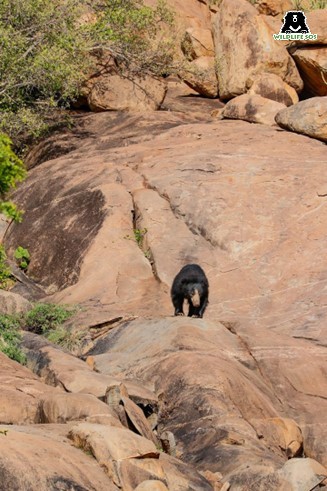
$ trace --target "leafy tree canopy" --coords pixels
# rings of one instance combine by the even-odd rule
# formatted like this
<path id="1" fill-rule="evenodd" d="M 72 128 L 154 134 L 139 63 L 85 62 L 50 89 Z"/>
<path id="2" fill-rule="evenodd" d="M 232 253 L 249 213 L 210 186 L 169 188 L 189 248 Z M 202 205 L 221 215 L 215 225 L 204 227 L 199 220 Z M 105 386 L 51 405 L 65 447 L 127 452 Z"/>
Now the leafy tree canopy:
<path id="1" fill-rule="evenodd" d="M 125 75 L 135 72 L 139 74 L 150 73 L 157 75 L 168 72 L 172 59 L 172 44 L 163 40 L 159 33 L 161 26 L 171 24 L 173 17 L 163 2 L 159 0 L 156 8 L 152 9 L 144 5 L 143 0 L 96 0 L 91 3 L 85 0 L 1 0 L 0 5 L 0 131 L 8 133 L 17 145 L 27 136 L 36 137 L 44 133 L 53 117 L 53 108 L 65 107 L 76 98 L 83 83 L 89 74 L 93 73 L 98 62 L 96 57 L 91 55 L 105 53 L 115 58 L 115 69 Z"/>

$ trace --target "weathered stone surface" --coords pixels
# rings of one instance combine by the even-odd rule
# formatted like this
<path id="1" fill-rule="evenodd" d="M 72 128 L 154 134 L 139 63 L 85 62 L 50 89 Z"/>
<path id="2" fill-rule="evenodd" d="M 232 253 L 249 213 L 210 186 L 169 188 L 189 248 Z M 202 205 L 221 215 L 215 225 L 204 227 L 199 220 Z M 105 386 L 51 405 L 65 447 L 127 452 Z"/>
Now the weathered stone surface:
<path id="1" fill-rule="evenodd" d="M 20 295 L 10 291 L 0 290 L 0 312 L 4 314 L 13 314 L 17 313 L 26 312 L 31 308 L 31 303 Z"/>
<path id="2" fill-rule="evenodd" d="M 253 123 L 259 123 L 269 125 L 275 125 L 275 117 L 278 112 L 285 107 L 285 105 L 275 101 L 260 96 L 256 94 L 252 95 L 248 94 L 244 94 L 229 101 L 228 102 L 222 112 L 223 117 L 229 119 L 239 119 Z"/>
<path id="3" fill-rule="evenodd" d="M 113 75 L 103 76 L 91 80 L 88 84 L 89 85 L 87 97 L 88 104 L 91 110 L 97 112 L 115 110 L 138 112 L 145 112 L 151 110 L 157 110 L 161 105 L 164 99 L 167 88 L 164 82 L 148 76 L 143 77 L 132 81 L 127 78 L 112 74 Z"/>
<path id="4" fill-rule="evenodd" d="M 39 406 L 45 394 L 52 394 L 61 392 L 45 385 L 37 376 L 32 373 L 25 367 L 14 361 L 9 359 L 7 356 L 0 352 L 0 391 L 1 395 L 0 412 L 0 424 L 19 424 L 40 423 L 40 417 Z"/>
<path id="5" fill-rule="evenodd" d="M 26 351 L 28 362 L 28 366 L 36 373 L 45 380 L 47 384 L 64 388 L 67 392 L 90 394 L 104 400 L 107 388 L 111 384 L 118 384 L 117 380 L 93 371 L 85 362 L 49 343 L 43 338 L 37 335 L 30 333 L 25 333 L 23 343 Z"/>
<path id="6" fill-rule="evenodd" d="M 193 60 L 202 56 L 209 56 L 214 57 L 214 48 L 212 34 L 210 29 L 198 28 L 188 28 L 185 32 L 182 42 L 182 49 L 185 56 L 189 59 Z"/>
<path id="7" fill-rule="evenodd" d="M 18 192 L 24 194 L 30 179 L 35 180 L 34 194 L 42 194 L 46 183 L 59 169 L 70 180 L 94 182 L 102 186 L 118 182 L 129 205 L 124 207 L 115 193 L 108 197 L 109 212 L 122 207 L 122 218 L 135 214 L 135 221 L 128 217 L 128 231 L 108 227 L 103 234 L 94 236 L 94 242 L 103 241 L 88 275 L 79 275 L 76 283 L 58 292 L 63 303 L 74 293 L 75 301 L 81 302 L 92 322 L 123 317 L 108 334 L 102 333 L 90 354 L 95 360 L 93 365 L 108 373 L 96 375 L 120 382 L 128 377 L 156 390 L 159 400 L 159 431 L 171 431 L 175 436 L 178 455 L 189 462 L 182 474 L 184 490 L 193 489 L 188 483 L 190 468 L 220 472 L 233 489 L 249 481 L 250 490 L 257 489 L 255 480 L 271 476 L 282 468 L 287 459 L 287 449 L 276 447 L 280 434 L 278 426 L 268 428 L 263 439 L 262 421 L 281 417 L 294 420 L 302 430 L 304 454 L 326 465 L 326 345 L 325 340 L 326 310 L 326 219 L 325 144 L 305 136 L 262 125 L 252 125 L 242 121 L 198 119 L 184 113 L 177 115 L 167 111 L 142 118 L 96 114 L 84 118 L 84 132 L 75 150 L 57 160 L 39 166 L 38 185 L 34 169 Z M 173 312 L 168 290 L 176 273 L 186 262 L 199 262 L 204 268 L 210 281 L 210 302 L 204 319 L 171 319 Z M 36 224 L 49 203 L 41 201 L 36 219 L 28 222 L 26 237 L 43 242 L 43 254 L 47 255 L 53 244 L 36 232 Z M 133 227 L 147 230 L 141 250 L 131 239 L 124 239 L 134 247 L 128 251 L 112 242 L 122 236 L 133 234 Z M 152 263 L 146 258 L 151 279 L 147 284 L 134 268 L 143 254 L 143 246 Z M 82 390 L 76 366 L 72 387 Z M 106 387 L 103 379 L 100 392 L 104 395 Z M 61 216 L 54 216 L 60 230 Z M 61 255 L 55 246 L 51 254 Z M 183 466 L 177 459 L 175 470 Z M 46 356 L 40 357 L 46 367 Z M 197 480 L 199 490 L 203 482 Z"/>
<path id="8" fill-rule="evenodd" d="M 298 96 L 295 90 L 287 84 L 277 75 L 270 73 L 262 73 L 255 78 L 247 94 L 257 94 L 265 98 L 278 102 L 287 106 L 297 103 L 299 100 Z"/>
<path id="9" fill-rule="evenodd" d="M 79 394 L 63 393 L 61 394 L 51 394 L 43 398 L 40 418 L 42 423 L 63 423 L 74 420 L 81 420 L 96 415 L 114 416 L 110 409 L 105 403 L 98 400 L 95 396 L 88 394 Z M 117 426 L 119 426 L 119 421 L 117 417 Z"/>
<path id="10" fill-rule="evenodd" d="M 215 68 L 215 58 L 210 56 L 202 56 L 189 63 L 188 71 L 183 72 L 183 78 L 184 82 L 188 85 L 194 90 L 200 94 L 206 97 L 214 98 L 218 96 L 218 91 L 219 91 L 217 78 Z"/>
<path id="11" fill-rule="evenodd" d="M 291 459 L 283 465 L 283 467 L 276 472 L 266 478 L 259 479 L 256 484 L 256 488 L 260 491 L 305 491 L 314 489 L 327 477 L 327 470 L 313 459 Z"/>
<path id="12" fill-rule="evenodd" d="M 269 15 L 276 16 L 283 14 L 287 11 L 294 9 L 294 3 L 290 0 L 256 0 L 255 5 L 259 12 L 263 14 Z"/>
<path id="13" fill-rule="evenodd" d="M 301 48 L 296 50 L 292 55 L 297 65 L 304 82 L 304 88 L 311 94 L 315 96 L 327 96 L 327 47 L 321 46 L 315 46 L 313 47 Z"/>
<path id="14" fill-rule="evenodd" d="M 135 491 L 168 491 L 168 489 L 163 482 L 156 480 L 148 480 L 144 481 L 135 488 Z"/>
<path id="15" fill-rule="evenodd" d="M 77 489 L 82 491 L 114 491 L 118 489 L 105 474 L 93 458 L 72 447 L 65 438 L 56 436 L 38 425 L 36 431 L 29 427 L 7 426 L 1 426 L 1 431 L 7 434 L 0 434 L 0 456 L 1 478 L 1 488 L 6 491 L 31 490 L 37 490 L 41 491 Z"/>
<path id="16" fill-rule="evenodd" d="M 113 480 L 113 482 L 121 487 L 125 480 L 122 481 L 119 475 L 118 462 L 126 459 L 141 458 L 153 458 L 157 459 L 159 454 L 154 444 L 148 440 L 140 436 L 125 428 L 109 427 L 101 425 L 86 423 L 80 423 L 71 429 L 69 436 L 76 446 L 85 450 L 90 450 L 99 463 Z"/>
<path id="17" fill-rule="evenodd" d="M 132 401 L 127 397 L 123 397 L 122 402 L 126 413 L 132 425 L 135 429 L 137 433 L 153 442 L 154 444 L 158 444 L 158 442 L 152 431 L 150 426 L 146 419 L 142 410 Z"/>
<path id="18" fill-rule="evenodd" d="M 251 4 L 245 0 L 223 0 L 214 21 L 214 41 L 217 60 L 217 70 L 219 86 L 219 94 L 222 99 L 228 99 L 246 92 L 246 86 L 261 72 L 273 73 L 279 76 L 297 91 L 301 91 L 304 86 L 294 62 L 284 46 L 273 40 L 273 29 Z"/>
<path id="19" fill-rule="evenodd" d="M 177 32 L 184 29 L 189 27 L 194 28 L 210 28 L 211 22 L 210 12 L 206 1 L 192 0 L 188 0 L 187 5 L 184 0 L 167 0 L 167 3 L 175 13 L 175 21 L 177 25 Z M 157 0 L 145 0 L 145 4 L 153 7 L 157 5 Z"/>
<path id="20" fill-rule="evenodd" d="M 156 479 L 156 482 L 161 484 L 165 487 L 162 489 L 166 489 L 166 477 L 162 463 L 160 462 L 158 458 L 136 458 L 131 459 L 127 459 L 120 462 L 118 466 L 118 470 L 120 481 L 124 490 L 129 491 L 134 491 L 142 482 Z M 160 489 L 155 487 L 154 485 L 153 490 Z"/>
<path id="21" fill-rule="evenodd" d="M 278 112 L 275 119 L 278 125 L 285 129 L 306 135 L 327 142 L 327 96 L 323 97 L 316 97 L 301 101 L 297 104 Z"/>
<path id="22" fill-rule="evenodd" d="M 256 426 L 258 433 L 266 442 L 275 447 L 277 452 L 281 449 L 289 459 L 290 458 L 302 455 L 303 449 L 303 436 L 300 428 L 293 419 L 281 418 L 273 418 L 271 419 L 265 419 L 256 422 Z"/>

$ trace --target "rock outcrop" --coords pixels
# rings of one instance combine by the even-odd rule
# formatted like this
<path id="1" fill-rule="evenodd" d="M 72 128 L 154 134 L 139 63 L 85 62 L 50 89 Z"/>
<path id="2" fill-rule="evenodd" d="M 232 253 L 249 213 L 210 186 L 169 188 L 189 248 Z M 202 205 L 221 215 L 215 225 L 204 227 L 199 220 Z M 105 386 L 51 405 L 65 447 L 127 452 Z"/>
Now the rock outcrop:
<path id="1" fill-rule="evenodd" d="M 22 224 L 11 224 L 4 237 L 10 253 L 18 244 L 28 248 L 32 257 L 27 274 L 46 290 L 46 301 L 78 304 L 82 307 L 66 328 L 84 335 L 79 358 L 34 334 L 25 333 L 23 342 L 28 367 L 21 367 L 1 356 L 2 392 L 0 442 L 3 446 L 1 463 L 6 491 L 18 490 L 24 477 L 30 489 L 72 488 L 104 490 L 146 488 L 172 491 L 253 490 L 298 490 L 299 478 L 307 490 L 324 482 L 327 474 L 327 403 L 325 330 L 326 318 L 326 223 L 325 143 L 275 127 L 230 120 L 215 121 L 210 116 L 213 103 L 220 107 L 219 101 L 203 100 L 190 115 L 185 113 L 183 104 L 193 98 L 180 96 L 178 107 L 184 110 L 139 115 L 102 113 L 79 117 L 71 137 L 71 152 L 67 146 L 67 135 L 57 136 L 56 149 L 63 149 L 55 159 L 46 160 L 52 142 L 34 149 L 34 161 L 27 180 L 14 193 L 18 205 L 26 210 Z M 173 279 L 184 263 L 200 263 L 210 281 L 209 304 L 203 319 L 174 318 L 169 291 Z M 310 100 L 290 106 L 282 111 L 295 111 Z"/>
<path id="2" fill-rule="evenodd" d="M 321 47 L 310 47 L 297 49 L 293 54 L 293 57 L 298 67 L 304 83 L 304 87 L 310 95 L 319 96 L 327 96 L 327 46 L 323 46 Z"/>
<path id="3" fill-rule="evenodd" d="M 270 73 L 262 73 L 255 78 L 247 94 L 256 94 L 279 103 L 289 106 L 298 102 L 299 98 L 295 90 L 287 84 L 277 75 Z"/>
<path id="4" fill-rule="evenodd" d="M 229 119 L 239 119 L 253 123 L 258 123 L 270 125 L 275 125 L 275 117 L 278 112 L 285 108 L 285 105 L 280 103 L 256 94 L 252 95 L 248 94 L 244 94 L 234 98 L 227 103 L 222 112 L 223 117 Z"/>
<path id="5" fill-rule="evenodd" d="M 323 97 L 317 97 L 308 99 L 281 111 L 276 116 L 276 122 L 283 128 L 300 133 L 327 142 L 327 96 Z"/>
<path id="6" fill-rule="evenodd" d="M 222 0 L 213 25 L 215 50 L 216 51 L 219 94 L 222 99 L 229 99 L 246 92 L 246 87 L 252 83 L 257 75 L 263 72 L 273 73 L 279 76 L 299 93 L 303 89 L 303 84 L 294 61 L 290 56 L 284 46 L 273 40 L 273 29 L 267 22 L 264 16 L 260 15 L 254 6 L 245 0 Z"/>

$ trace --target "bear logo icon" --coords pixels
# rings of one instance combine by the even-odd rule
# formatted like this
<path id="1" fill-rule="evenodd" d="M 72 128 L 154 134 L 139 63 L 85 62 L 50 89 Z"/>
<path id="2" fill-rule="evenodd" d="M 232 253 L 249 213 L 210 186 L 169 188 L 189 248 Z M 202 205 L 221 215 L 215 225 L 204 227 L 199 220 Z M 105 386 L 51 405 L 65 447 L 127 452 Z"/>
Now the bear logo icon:
<path id="1" fill-rule="evenodd" d="M 310 30 L 306 22 L 306 17 L 303 11 L 288 11 L 285 15 L 283 21 L 284 21 L 283 25 L 280 30 L 280 34 L 286 33 L 289 34 L 297 34 L 301 33 L 306 34 L 310 34 Z"/>

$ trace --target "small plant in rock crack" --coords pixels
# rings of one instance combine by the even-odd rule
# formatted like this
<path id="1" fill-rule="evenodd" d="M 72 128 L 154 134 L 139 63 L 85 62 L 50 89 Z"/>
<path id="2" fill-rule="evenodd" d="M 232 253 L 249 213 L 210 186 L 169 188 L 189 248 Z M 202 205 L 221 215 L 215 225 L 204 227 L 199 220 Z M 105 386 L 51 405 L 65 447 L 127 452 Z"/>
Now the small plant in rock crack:
<path id="1" fill-rule="evenodd" d="M 7 436 L 8 430 L 0 430 L 0 434 Z"/>
<path id="2" fill-rule="evenodd" d="M 135 240 L 139 247 L 142 248 L 143 242 L 144 237 L 147 232 L 147 230 L 146 228 L 142 229 L 139 229 L 137 228 L 133 230 L 134 234 L 134 237 L 130 236 L 132 235 L 127 235 L 123 238 L 130 240 Z"/>
<path id="3" fill-rule="evenodd" d="M 24 324 L 24 329 L 35 333 L 47 335 L 51 331 L 59 328 L 62 324 L 76 313 L 76 307 L 58 305 L 47 303 L 38 303 L 25 315 Z"/>
<path id="4" fill-rule="evenodd" d="M 20 348 L 22 337 L 20 330 L 20 320 L 18 316 L 6 314 L 0 314 L 0 351 L 2 352 L 10 358 L 22 364 L 26 364 L 26 356 Z"/>
<path id="5" fill-rule="evenodd" d="M 23 271 L 26 271 L 28 267 L 30 260 L 30 256 L 29 251 L 21 246 L 18 246 L 14 253 L 14 258 L 15 258 L 18 265 Z"/>

